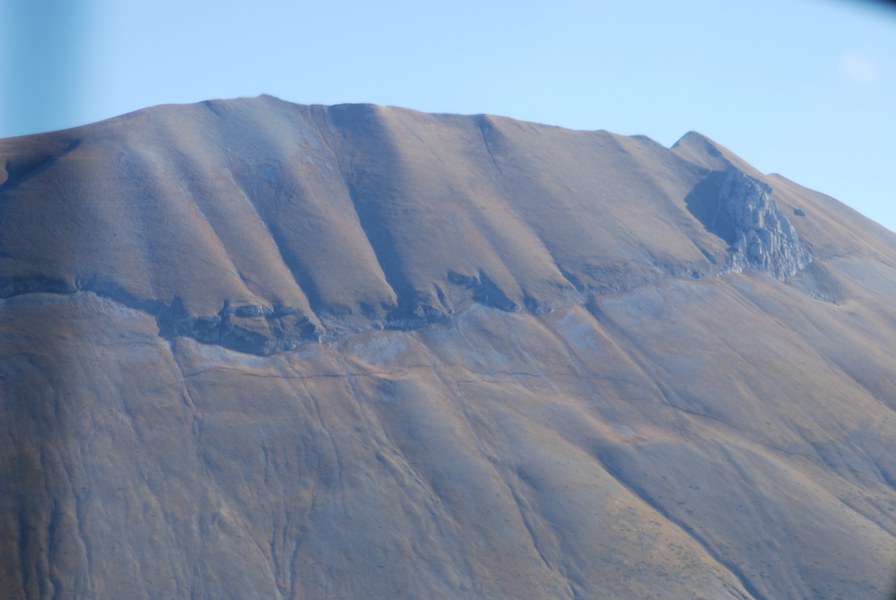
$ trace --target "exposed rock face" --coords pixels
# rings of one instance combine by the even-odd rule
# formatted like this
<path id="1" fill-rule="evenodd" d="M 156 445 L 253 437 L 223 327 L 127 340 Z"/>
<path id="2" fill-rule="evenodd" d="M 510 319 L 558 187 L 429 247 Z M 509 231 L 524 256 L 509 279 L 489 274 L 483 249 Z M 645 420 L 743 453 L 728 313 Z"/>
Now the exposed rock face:
<path id="1" fill-rule="evenodd" d="M 729 245 L 729 256 L 724 270 L 730 272 L 740 272 L 750 269 L 767 273 L 778 279 L 785 280 L 794 276 L 811 262 L 811 254 L 802 244 L 794 227 L 771 197 L 772 187 L 735 168 L 730 168 L 723 171 L 715 172 L 698 185 L 689 197 L 689 208 L 704 224 L 709 231 L 724 239 Z"/>
<path id="2" fill-rule="evenodd" d="M 886 597 L 896 562 L 896 365 L 896 237 L 836 202 L 777 176 L 764 176 L 713 141 L 691 132 L 670 150 L 645 138 L 569 130 L 487 116 L 430 115 L 372 106 L 306 107 L 264 98 L 154 108 L 68 132 L 0 141 L 0 594 L 5 598 L 265 599 L 326 598 L 603 598 L 741 600 Z"/>
<path id="3" fill-rule="evenodd" d="M 295 307 L 278 305 L 272 306 L 245 305 L 233 307 L 225 299 L 222 309 L 215 315 L 192 315 L 187 312 L 180 297 L 175 296 L 170 303 L 135 297 L 115 283 L 92 280 L 73 285 L 63 280 L 34 276 L 0 279 L 0 298 L 7 298 L 29 294 L 44 293 L 71 295 L 89 292 L 127 307 L 146 312 L 155 318 L 161 336 L 169 339 L 180 336 L 186 336 L 203 343 L 219 345 L 232 350 L 260 355 L 269 355 L 275 352 L 293 350 L 301 342 L 320 341 L 321 333 L 319 327 Z"/>
<path id="4" fill-rule="evenodd" d="M 737 236 L 729 262 L 729 270 L 740 271 L 750 268 L 768 273 L 779 279 L 787 279 L 794 276 L 811 262 L 810 253 L 801 245 L 797 232 L 784 214 L 770 197 L 771 187 L 735 170 L 726 173 L 720 187 L 720 194 L 723 200 L 724 208 Z"/>
<path id="5" fill-rule="evenodd" d="M 317 327 L 306 317 L 297 317 L 295 308 L 278 306 L 273 308 L 249 305 L 232 308 L 226 303 L 220 312 L 212 317 L 191 318 L 185 311 L 179 298 L 175 298 L 171 307 L 157 311 L 156 318 L 160 336 L 167 338 L 186 336 L 206 344 L 213 344 L 241 352 L 262 355 L 268 355 L 275 352 L 293 350 L 301 343 L 309 341 L 320 341 Z"/>

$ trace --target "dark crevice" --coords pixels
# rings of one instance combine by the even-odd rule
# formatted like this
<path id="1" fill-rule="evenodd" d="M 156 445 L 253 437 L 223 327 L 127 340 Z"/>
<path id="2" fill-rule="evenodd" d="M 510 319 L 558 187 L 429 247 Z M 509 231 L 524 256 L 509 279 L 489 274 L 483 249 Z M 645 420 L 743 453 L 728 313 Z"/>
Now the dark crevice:
<path id="1" fill-rule="evenodd" d="M 499 165 L 492 146 L 499 141 L 498 137 L 500 134 L 495 126 L 493 121 L 486 115 L 478 115 L 475 119 L 483 145 L 492 163 L 494 169 L 499 181 L 503 182 L 504 178 L 501 167 Z"/>

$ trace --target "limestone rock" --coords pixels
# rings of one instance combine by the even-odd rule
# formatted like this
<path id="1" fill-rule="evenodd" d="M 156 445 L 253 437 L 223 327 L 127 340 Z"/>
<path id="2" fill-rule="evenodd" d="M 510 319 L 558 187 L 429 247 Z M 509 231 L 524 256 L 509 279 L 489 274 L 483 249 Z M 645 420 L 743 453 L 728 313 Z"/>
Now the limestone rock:
<path id="1" fill-rule="evenodd" d="M 736 240 L 731 250 L 728 267 L 732 271 L 738 272 L 749 268 L 768 273 L 779 279 L 790 279 L 811 262 L 811 254 L 801 243 L 795 229 L 786 216 L 770 197 L 771 187 L 739 171 L 732 170 L 725 173 L 720 185 L 720 196 L 725 210 L 736 232 Z"/>
<path id="2" fill-rule="evenodd" d="M 728 245 L 728 255 L 723 272 L 741 272 L 748 269 L 767 273 L 778 279 L 787 280 L 805 268 L 812 260 L 811 254 L 801 242 L 796 230 L 771 196 L 772 190 L 770 186 L 734 167 L 730 167 L 722 171 L 712 172 L 690 193 L 686 201 L 689 209 L 704 225 L 708 231 L 725 240 Z"/>

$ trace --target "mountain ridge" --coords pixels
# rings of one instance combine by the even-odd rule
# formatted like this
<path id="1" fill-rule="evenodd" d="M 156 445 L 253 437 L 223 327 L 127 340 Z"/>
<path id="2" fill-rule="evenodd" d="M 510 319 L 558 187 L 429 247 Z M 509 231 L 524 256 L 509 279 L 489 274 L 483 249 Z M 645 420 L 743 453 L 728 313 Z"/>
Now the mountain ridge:
<path id="1" fill-rule="evenodd" d="M 0 141 L 0 483 L 0 586 L 14 598 L 570 598 L 886 598 L 896 562 L 896 366 L 896 237 L 823 194 L 750 170 L 734 154 L 699 134 L 686 134 L 671 150 L 643 137 L 569 130 L 489 116 L 434 115 L 371 105 L 303 106 L 264 97 L 155 108 L 57 134 Z"/>
<path id="2" fill-rule="evenodd" d="M 287 349 L 298 342 L 326 337 L 327 332 L 368 327 L 411 327 L 425 324 L 429 318 L 446 318 L 453 310 L 453 298 L 480 301 L 509 310 L 545 311 L 557 306 L 587 302 L 589 295 L 613 292 L 667 275 L 693 277 L 716 276 L 727 269 L 760 268 L 790 278 L 805 266 L 810 251 L 802 247 L 787 217 L 778 210 L 773 219 L 781 223 L 788 241 L 782 248 L 793 246 L 787 268 L 762 258 L 747 260 L 744 248 L 727 257 L 720 247 L 721 240 L 734 252 L 730 230 L 727 240 L 705 236 L 698 254 L 679 246 L 678 257 L 662 259 L 663 247 L 648 251 L 640 263 L 655 271 L 656 256 L 667 263 L 660 272 L 625 275 L 632 267 L 618 261 L 593 260 L 582 253 L 572 263 L 561 254 L 554 255 L 568 229 L 577 228 L 576 222 L 548 215 L 534 222 L 519 218 L 520 209 L 531 215 L 534 199 L 515 206 L 519 191 L 494 186 L 494 179 L 501 176 L 501 144 L 508 142 L 502 128 L 514 135 L 521 129 L 525 144 L 533 131 L 583 138 L 589 151 L 598 151 L 595 159 L 612 165 L 615 159 L 637 164 L 638 156 L 661 156 L 665 162 L 690 171 L 688 177 L 700 177 L 701 168 L 719 172 L 735 169 L 772 191 L 760 174 L 722 147 L 694 131 L 684 135 L 669 151 L 648 138 L 626 138 L 602 131 L 582 132 L 489 116 L 433 115 L 374 105 L 303 106 L 290 104 L 267 95 L 254 100 L 210 101 L 201 104 L 154 107 L 86 127 L 37 136 L 51 147 L 18 167 L 19 159 L 5 159 L 6 170 L 23 171 L 0 189 L 6 192 L 55 161 L 74 157 L 81 142 L 78 131 L 94 131 L 99 144 L 109 141 L 124 149 L 127 138 L 115 142 L 117 128 L 139 122 L 159 133 L 149 135 L 149 145 L 163 143 L 173 115 L 183 111 L 194 114 L 206 110 L 217 120 L 200 120 L 206 134 L 187 127 L 189 143 L 182 150 L 155 152 L 144 159 L 163 164 L 194 163 L 196 171 L 186 179 L 199 187 L 169 190 L 186 201 L 212 193 L 229 196 L 239 212 L 221 213 L 221 206 L 197 205 L 193 209 L 202 237 L 188 229 L 173 239 L 173 247 L 203 249 L 204 261 L 219 266 L 231 292 L 217 294 L 217 299 L 200 311 L 193 308 L 183 283 L 160 295 L 100 265 L 91 272 L 75 276 L 42 272 L 16 276 L 6 267 L 0 275 L 3 296 L 30 291 L 90 291 L 152 311 L 171 334 L 186 334 L 206 343 L 214 339 L 254 339 L 253 345 L 260 353 Z M 466 204 L 441 214 L 442 221 L 467 226 L 457 237 L 465 242 L 475 241 L 475 263 L 462 259 L 470 249 L 460 246 L 425 221 L 411 222 L 407 228 L 416 232 L 430 230 L 432 242 L 441 241 L 437 255 L 461 258 L 457 265 L 441 259 L 442 271 L 407 279 L 420 269 L 412 263 L 408 270 L 398 266 L 396 243 L 407 243 L 394 214 L 401 210 L 402 192 L 377 188 L 387 172 L 407 172 L 411 187 L 421 168 L 430 172 L 441 165 L 462 163 L 466 150 L 480 154 L 480 164 L 492 164 L 488 171 L 477 173 L 471 190 L 457 189 L 457 183 L 445 179 L 439 194 L 448 202 Z M 316 273 L 298 257 L 304 253 L 303 246 L 286 228 L 306 229 L 308 225 L 267 202 L 258 205 L 258 198 L 287 195 L 300 200 L 309 198 L 308 181 L 294 179 L 307 170 L 309 160 L 322 165 L 332 173 L 329 179 L 316 172 L 308 178 L 319 180 L 311 190 L 335 190 L 345 199 L 341 214 L 353 221 L 355 233 L 350 239 L 343 225 L 330 226 L 335 235 L 325 256 L 343 256 L 337 266 L 344 269 L 362 255 L 366 271 L 353 278 L 354 285 L 365 282 L 357 293 L 338 289 L 322 289 L 321 285 L 332 287 L 333 278 Z M 382 143 L 378 148 L 378 162 L 362 166 L 334 161 L 334 150 L 347 123 L 367 123 L 364 135 L 373 140 L 383 140 L 386 146 L 401 138 L 402 126 L 389 123 L 397 117 L 424 122 L 429 129 L 462 127 L 461 147 L 450 147 L 448 153 L 426 160 L 399 154 L 382 159 Z M 290 153 L 311 149 L 315 153 L 286 165 L 277 159 L 257 159 L 254 164 L 231 164 L 230 169 L 242 170 L 244 175 L 220 174 L 200 165 L 203 156 L 226 158 L 220 151 L 251 140 L 255 144 L 272 143 Z M 236 266 L 228 257 L 244 233 L 232 227 L 233 216 L 257 222 L 258 235 L 251 251 L 240 250 L 243 266 Z M 165 190 L 164 176 L 134 163 L 134 159 L 123 154 L 115 168 L 136 169 L 134 194 L 145 194 L 141 181 Z M 285 128 L 283 118 L 300 118 L 299 125 L 290 125 L 304 142 L 279 140 L 277 127 Z M 536 280 L 519 281 L 514 273 L 532 271 L 531 265 L 520 266 L 514 255 L 529 256 L 530 263 L 542 265 Z M 251 270 L 263 269 L 257 276 L 265 281 L 293 281 L 276 289 L 253 291 Z M 522 241 L 499 240 L 501 245 L 494 248 L 494 233 L 505 227 L 508 220 L 516 221 L 514 233 Z M 678 207 L 678 212 L 660 217 L 654 239 L 661 239 L 671 217 L 680 222 L 690 217 Z M 304 215 L 325 226 L 334 216 L 333 209 L 322 207 Z M 298 328 L 299 333 L 289 339 L 262 331 L 273 328 L 281 332 Z M 371 205 L 366 198 L 379 198 L 384 194 L 393 196 L 385 213 L 381 202 Z M 277 109 L 261 118 L 249 107 L 258 105 Z M 470 205 L 470 193 L 489 198 L 491 204 Z M 264 323 L 287 315 L 298 315 L 287 323 Z M 586 250 L 592 257 L 604 253 L 600 244 Z M 268 182 L 294 181 L 281 190 Z M 426 140 L 418 139 L 419 154 L 426 152 Z M 246 134 L 246 123 L 256 126 L 258 133 Z M 709 195 L 709 202 L 716 205 L 717 189 Z M 433 193 L 432 182 L 425 183 L 423 192 Z M 685 157 L 686 163 L 675 163 L 675 156 Z M 113 222 L 101 229 L 118 229 Z M 638 185 L 652 179 L 643 175 Z M 691 257 L 682 261 L 680 255 L 690 253 Z M 144 215 L 145 219 L 161 218 L 156 215 Z M 629 201 L 636 211 L 638 201 Z M 688 199 L 685 208 L 693 213 Z M 230 321 L 242 323 L 234 328 Z"/>

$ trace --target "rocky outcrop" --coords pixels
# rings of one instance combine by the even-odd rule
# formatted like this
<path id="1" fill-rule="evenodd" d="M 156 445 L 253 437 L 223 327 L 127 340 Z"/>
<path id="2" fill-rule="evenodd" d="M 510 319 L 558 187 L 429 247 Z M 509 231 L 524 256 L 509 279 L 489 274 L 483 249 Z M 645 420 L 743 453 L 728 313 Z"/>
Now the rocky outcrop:
<path id="1" fill-rule="evenodd" d="M 321 341 L 322 332 L 309 316 L 292 306 L 276 305 L 272 307 L 247 304 L 234 306 L 227 300 L 217 314 L 193 314 L 186 310 L 182 298 L 175 296 L 171 302 L 139 298 L 115 283 L 94 278 L 82 282 L 67 281 L 38 276 L 13 278 L 0 278 L 0 299 L 32 294 L 73 295 L 87 293 L 151 315 L 155 319 L 160 336 L 169 340 L 181 336 L 188 337 L 205 344 L 215 344 L 231 350 L 263 356 L 295 349 L 300 343 Z"/>
<path id="2" fill-rule="evenodd" d="M 320 341 L 319 331 L 309 318 L 298 313 L 295 308 L 286 306 L 266 307 L 251 305 L 232 307 L 227 302 L 219 313 L 213 316 L 192 316 L 187 314 L 179 298 L 175 298 L 170 306 L 164 307 L 155 314 L 160 336 L 170 339 L 179 336 L 190 337 L 202 343 L 219 345 L 226 348 L 256 355 L 269 355 L 279 351 L 294 350 L 301 342 Z"/>
<path id="3" fill-rule="evenodd" d="M 769 195 L 771 188 L 739 171 L 729 171 L 723 180 L 720 195 L 726 210 L 737 231 L 737 238 L 728 265 L 730 270 L 739 272 L 749 268 L 769 273 L 779 279 L 787 279 L 795 275 L 811 262 L 811 255 L 801 243 L 794 227 Z"/>
<path id="4" fill-rule="evenodd" d="M 778 205 L 770 196 L 772 190 L 769 186 L 737 169 L 732 169 L 711 174 L 685 199 L 689 209 L 704 225 L 712 233 L 726 240 L 729 245 L 729 253 L 724 272 L 741 272 L 745 270 L 755 270 L 767 273 L 778 279 L 787 280 L 809 265 L 812 259 L 810 253 L 801 242 L 795 229 Z"/>

